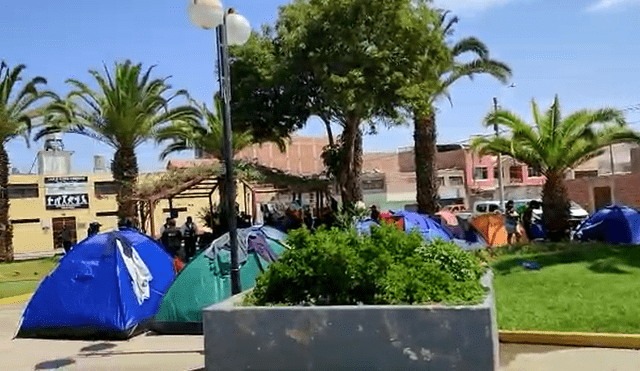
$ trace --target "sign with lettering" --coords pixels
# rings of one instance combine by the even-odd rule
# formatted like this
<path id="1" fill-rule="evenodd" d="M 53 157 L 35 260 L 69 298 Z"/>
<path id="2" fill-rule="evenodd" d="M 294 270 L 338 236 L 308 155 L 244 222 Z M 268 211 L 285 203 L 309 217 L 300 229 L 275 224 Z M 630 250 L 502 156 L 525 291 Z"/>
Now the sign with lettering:
<path id="1" fill-rule="evenodd" d="M 53 209 L 85 209 L 89 207 L 88 198 L 88 194 L 71 194 L 69 195 L 45 195 L 46 209 L 50 210 Z"/>
<path id="2" fill-rule="evenodd" d="M 46 209 L 67 209 L 88 208 L 88 176 L 65 176 L 63 177 L 45 177 L 44 181 L 45 187 L 45 201 Z"/>

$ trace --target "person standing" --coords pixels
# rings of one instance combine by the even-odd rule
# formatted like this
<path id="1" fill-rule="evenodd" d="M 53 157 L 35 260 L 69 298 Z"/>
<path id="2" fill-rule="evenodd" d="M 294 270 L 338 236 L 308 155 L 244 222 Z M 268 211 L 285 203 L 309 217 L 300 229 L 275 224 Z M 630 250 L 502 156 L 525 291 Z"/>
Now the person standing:
<path id="1" fill-rule="evenodd" d="M 517 230 L 518 222 L 518 214 L 514 207 L 514 202 L 511 200 L 507 202 L 505 212 L 505 226 L 507 233 L 507 243 L 512 245 L 513 241 L 514 236 L 517 243 L 520 241 L 520 236 Z"/>
<path id="2" fill-rule="evenodd" d="M 178 255 L 181 247 L 182 235 L 180 231 L 176 226 L 176 223 L 174 219 L 170 219 L 167 223 L 167 226 L 164 230 L 161 237 L 161 242 L 169 251 L 174 257 Z"/>
<path id="3" fill-rule="evenodd" d="M 370 210 L 371 210 L 370 215 L 371 219 L 375 220 L 377 222 L 381 221 L 380 220 L 380 213 L 376 205 L 371 205 Z"/>
<path id="4" fill-rule="evenodd" d="M 98 222 L 94 220 L 89 225 L 89 227 L 87 233 L 87 237 L 91 237 L 99 233 L 100 231 L 101 224 Z"/>
<path id="5" fill-rule="evenodd" d="M 70 227 L 68 225 L 63 228 L 63 229 L 60 236 L 64 250 L 65 250 L 65 254 L 69 252 L 71 249 L 73 242 L 72 232 Z"/>
<path id="6" fill-rule="evenodd" d="M 188 261 L 195 255 L 196 247 L 196 226 L 193 222 L 192 217 L 188 216 L 185 223 L 182 227 L 181 231 L 184 242 L 185 252 L 186 261 Z"/>

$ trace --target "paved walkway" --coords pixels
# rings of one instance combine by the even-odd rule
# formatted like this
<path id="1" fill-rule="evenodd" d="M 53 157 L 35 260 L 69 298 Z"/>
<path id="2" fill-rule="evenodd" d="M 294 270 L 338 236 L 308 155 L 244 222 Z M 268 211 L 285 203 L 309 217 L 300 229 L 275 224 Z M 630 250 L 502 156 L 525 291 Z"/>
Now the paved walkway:
<path id="1" fill-rule="evenodd" d="M 25 339 L 12 339 L 18 323 L 24 303 L 0 305 L 0 369 L 4 371 L 41 370 L 110 370 L 146 370 L 187 371 L 204 370 L 203 336 L 163 336 L 141 335 L 127 341 L 105 341 L 101 342 L 79 341 L 64 341 Z M 570 370 L 615 371 L 640 370 L 640 351 L 630 350 L 590 348 L 580 348 L 511 344 L 501 344 L 500 354 L 502 367 L 500 371 L 561 371 Z"/>
<path id="2" fill-rule="evenodd" d="M 80 341 L 62 341 L 27 339 L 12 339 L 18 323 L 24 303 L 0 306 L 0 369 L 4 371 L 41 370 L 110 370 L 156 370 L 177 371 L 204 370 L 203 336 L 159 336 L 141 335 L 127 341 L 100 342 Z"/>

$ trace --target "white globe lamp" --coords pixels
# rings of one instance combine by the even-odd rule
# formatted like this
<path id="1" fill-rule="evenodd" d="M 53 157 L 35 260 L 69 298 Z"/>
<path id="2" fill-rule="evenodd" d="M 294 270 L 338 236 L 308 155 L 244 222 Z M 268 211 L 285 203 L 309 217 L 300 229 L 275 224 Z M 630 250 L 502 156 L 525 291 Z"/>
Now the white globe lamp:
<path id="1" fill-rule="evenodd" d="M 222 4 L 219 0 L 189 0 L 187 8 L 191 23 L 198 27 L 205 29 L 213 29 L 223 23 L 224 11 Z"/>

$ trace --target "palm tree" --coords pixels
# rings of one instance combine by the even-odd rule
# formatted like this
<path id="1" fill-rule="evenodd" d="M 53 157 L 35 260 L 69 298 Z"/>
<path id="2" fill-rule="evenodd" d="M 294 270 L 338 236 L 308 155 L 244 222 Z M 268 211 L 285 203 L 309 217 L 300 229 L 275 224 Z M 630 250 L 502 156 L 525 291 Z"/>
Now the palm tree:
<path id="1" fill-rule="evenodd" d="M 160 155 L 163 160 L 171 153 L 192 149 L 199 149 L 203 150 L 221 162 L 223 161 L 224 130 L 222 113 L 223 113 L 222 101 L 217 94 L 214 99 L 215 108 L 214 112 L 210 111 L 204 104 L 197 106 L 206 122 L 202 123 L 195 121 L 177 121 L 172 125 L 163 128 L 157 132 L 156 137 L 157 142 L 160 143 L 167 141 L 171 141 Z M 249 132 L 234 132 L 232 138 L 232 148 L 234 154 L 257 142 L 256 138 Z M 226 193 L 226 182 L 222 180 L 218 184 L 220 200 L 225 200 L 224 196 Z M 280 148 L 286 147 L 285 138 L 279 138 L 277 143 Z M 223 228 L 225 228 L 224 221 L 227 219 L 222 216 Z M 227 208 L 223 208 L 223 212 L 226 212 Z"/>
<path id="2" fill-rule="evenodd" d="M 435 214 L 438 210 L 437 202 L 438 190 L 436 180 L 437 170 L 435 162 L 436 151 L 436 124 L 435 103 L 444 96 L 451 101 L 448 91 L 453 84 L 465 76 L 471 79 L 478 74 L 488 74 L 505 84 L 511 75 L 511 70 L 506 64 L 489 58 L 489 51 L 486 45 L 474 37 L 467 37 L 450 46 L 448 51 L 449 55 L 448 63 L 440 64 L 425 64 L 426 68 L 422 74 L 424 83 L 428 84 L 435 80 L 435 88 L 426 88 L 426 96 L 419 97 L 421 101 L 413 106 L 414 122 L 414 138 L 418 209 L 420 213 Z M 452 26 L 459 20 L 456 16 L 446 22 L 447 11 L 442 16 L 440 22 L 442 26 L 443 38 L 451 35 L 453 31 Z M 476 55 L 474 59 L 461 61 L 459 59 L 468 54 Z"/>
<path id="3" fill-rule="evenodd" d="M 135 150 L 139 145 L 154 137 L 156 131 L 169 123 L 197 121 L 201 116 L 198 110 L 188 104 L 170 108 L 169 104 L 174 98 L 187 95 L 186 91 L 180 90 L 167 97 L 171 86 L 167 84 L 167 78 L 151 78 L 152 66 L 144 71 L 141 64 L 133 64 L 128 60 L 123 63 L 115 63 L 113 77 L 105 65 L 103 74 L 94 70 L 88 71 L 97 83 L 99 90 L 94 90 L 83 82 L 73 79 L 66 80 L 74 90 L 70 92 L 67 98 L 66 105 L 72 116 L 69 121 L 64 115 L 53 114 L 48 119 L 48 128 L 40 132 L 39 137 L 49 132 L 63 131 L 86 136 L 103 142 L 116 149 L 111 165 L 113 177 L 120 187 L 117 197 L 119 219 L 136 219 L 136 204 L 133 198 L 134 190 L 138 175 L 138 165 Z M 62 107 L 56 107 L 61 111 L 65 111 Z"/>
<path id="4" fill-rule="evenodd" d="M 215 98 L 215 112 L 211 111 L 203 104 L 197 106 L 205 120 L 204 124 L 197 121 L 176 121 L 173 125 L 167 126 L 159 130 L 156 135 L 157 144 L 167 141 L 172 141 L 161 153 L 161 159 L 165 159 L 171 153 L 197 148 L 205 151 L 216 159 L 223 161 L 223 142 L 224 136 L 223 131 L 222 102 L 218 95 Z M 256 142 L 254 138 L 249 132 L 234 132 L 232 139 L 232 148 L 234 153 L 238 152 Z"/>
<path id="5" fill-rule="evenodd" d="M 640 136 L 626 125 L 623 114 L 618 110 L 606 108 L 595 110 L 579 110 L 562 119 L 558 96 L 545 114 L 541 114 L 535 101 L 531 103 L 534 125 L 530 126 L 514 113 L 502 110 L 488 114 L 484 120 L 486 125 L 502 125 L 510 131 L 511 137 L 477 138 L 472 142 L 472 147 L 481 154 L 502 154 L 510 156 L 542 172 L 546 179 L 542 192 L 543 204 L 543 217 L 549 238 L 556 240 L 565 237 L 569 226 L 569 212 L 570 206 L 566 187 L 564 183 L 565 173 L 598 154 L 603 147 L 622 142 L 640 142 Z"/>
<path id="6" fill-rule="evenodd" d="M 21 80 L 20 74 L 27 67 L 22 64 L 10 69 L 3 60 L 0 64 L 0 261 L 13 261 L 12 228 L 9 222 L 9 200 L 8 196 L 9 158 L 5 145 L 11 140 L 22 135 L 28 143 L 29 134 L 32 126 L 31 119 L 40 115 L 40 107 L 33 107 L 44 98 L 58 99 L 53 93 L 46 91 L 38 91 L 36 86 L 46 84 L 46 80 L 41 77 L 36 77 L 24 84 L 21 90 L 16 91 L 17 85 Z"/>

